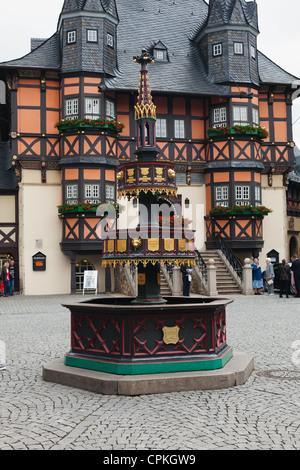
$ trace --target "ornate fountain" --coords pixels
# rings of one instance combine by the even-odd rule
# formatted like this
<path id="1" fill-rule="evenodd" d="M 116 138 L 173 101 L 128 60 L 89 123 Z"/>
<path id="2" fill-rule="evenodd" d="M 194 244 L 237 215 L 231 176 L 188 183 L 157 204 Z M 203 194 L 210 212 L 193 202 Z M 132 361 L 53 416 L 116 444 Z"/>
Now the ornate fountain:
<path id="1" fill-rule="evenodd" d="M 147 67 L 154 60 L 143 50 L 141 56 L 133 58 L 141 66 L 139 92 L 135 113 L 138 131 L 136 160 L 120 165 L 118 175 L 118 194 L 129 199 L 137 198 L 139 202 L 139 219 L 136 231 L 132 238 L 128 229 L 117 229 L 114 233 L 106 232 L 107 237 L 103 242 L 103 267 L 115 267 L 119 265 L 135 265 L 138 275 L 138 292 L 136 297 L 116 297 L 96 298 L 78 303 L 65 305 L 71 312 L 71 348 L 64 358 L 65 365 L 95 371 L 131 376 L 169 372 L 205 371 L 223 368 L 232 356 L 232 348 L 226 344 L 226 307 L 232 300 L 228 299 L 205 297 L 162 297 L 160 290 L 160 268 L 166 264 L 174 266 L 194 266 L 194 233 L 183 224 L 181 214 L 172 213 L 172 198 L 177 196 L 175 164 L 160 160 L 155 138 L 156 109 L 151 96 Z M 165 227 L 160 216 L 166 205 L 171 210 L 163 220 L 173 220 L 172 226 Z"/>

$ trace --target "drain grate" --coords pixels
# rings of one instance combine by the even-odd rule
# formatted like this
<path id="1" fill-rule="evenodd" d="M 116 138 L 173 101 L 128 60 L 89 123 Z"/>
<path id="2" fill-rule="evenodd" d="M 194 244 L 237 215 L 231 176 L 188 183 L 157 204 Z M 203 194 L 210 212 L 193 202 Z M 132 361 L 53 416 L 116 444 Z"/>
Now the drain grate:
<path id="1" fill-rule="evenodd" d="M 267 378 L 282 380 L 299 380 L 300 382 L 300 370 L 291 370 L 285 369 L 287 370 L 270 370 L 260 371 L 256 374 Z"/>

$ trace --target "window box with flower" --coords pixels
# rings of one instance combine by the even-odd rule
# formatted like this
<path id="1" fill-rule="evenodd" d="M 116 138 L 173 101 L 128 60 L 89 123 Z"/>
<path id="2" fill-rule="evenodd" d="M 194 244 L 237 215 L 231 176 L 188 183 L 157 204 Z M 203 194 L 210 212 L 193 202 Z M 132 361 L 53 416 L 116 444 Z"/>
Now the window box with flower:
<path id="1" fill-rule="evenodd" d="M 235 135 L 242 136 L 242 135 L 247 136 L 256 136 L 260 139 L 264 139 L 268 137 L 268 131 L 264 128 L 260 126 L 240 125 L 236 125 L 232 127 L 228 126 L 224 127 L 209 128 L 207 131 L 209 137 L 223 137 Z"/>
<path id="2" fill-rule="evenodd" d="M 108 202 L 102 203 L 79 202 L 75 204 L 70 204 L 66 203 L 58 206 L 58 211 L 60 215 L 66 214 L 83 213 L 87 212 L 96 214 L 97 210 L 104 214 L 107 212 L 108 213 L 111 211 L 115 211 L 117 215 L 122 211 L 123 207 L 117 203 L 112 203 Z"/>
<path id="3" fill-rule="evenodd" d="M 98 130 L 98 129 L 111 131 L 117 134 L 122 132 L 123 128 L 126 127 L 122 123 L 102 118 L 96 119 L 92 119 L 85 118 L 81 119 L 66 119 L 58 122 L 53 126 L 60 131 L 70 131 L 78 129 L 91 129 Z"/>
<path id="4" fill-rule="evenodd" d="M 222 216 L 226 216 L 253 215 L 265 216 L 273 212 L 272 209 L 263 206 L 241 205 L 236 205 L 229 207 L 217 206 L 209 211 L 209 216 L 214 217 Z"/>

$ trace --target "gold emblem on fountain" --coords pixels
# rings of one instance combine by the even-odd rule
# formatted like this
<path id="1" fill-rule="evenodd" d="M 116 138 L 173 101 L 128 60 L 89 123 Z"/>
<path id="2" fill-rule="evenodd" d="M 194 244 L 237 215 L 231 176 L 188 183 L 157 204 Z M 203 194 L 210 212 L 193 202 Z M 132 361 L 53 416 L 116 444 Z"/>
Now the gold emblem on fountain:
<path id="1" fill-rule="evenodd" d="M 139 248 L 141 246 L 142 242 L 143 241 L 139 238 L 136 238 L 132 240 L 132 244 L 134 248 Z"/>
<path id="2" fill-rule="evenodd" d="M 166 327 L 166 326 L 162 328 L 163 334 L 163 340 L 165 344 L 177 344 L 179 340 L 179 332 L 180 328 L 178 326 L 170 327 Z"/>

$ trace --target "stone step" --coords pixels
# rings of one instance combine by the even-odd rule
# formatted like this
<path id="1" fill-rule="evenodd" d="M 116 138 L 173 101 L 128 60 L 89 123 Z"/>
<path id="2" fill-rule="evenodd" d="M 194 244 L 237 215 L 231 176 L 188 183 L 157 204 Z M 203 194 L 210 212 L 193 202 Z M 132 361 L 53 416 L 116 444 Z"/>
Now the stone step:
<path id="1" fill-rule="evenodd" d="M 214 263 L 216 268 L 216 278 L 218 294 L 224 295 L 237 294 L 242 293 L 240 288 L 232 276 L 226 265 L 223 261 L 218 252 L 219 251 L 209 250 L 211 251 L 202 252 L 200 253 L 205 263 L 207 264 L 209 259 L 214 259 Z"/>

